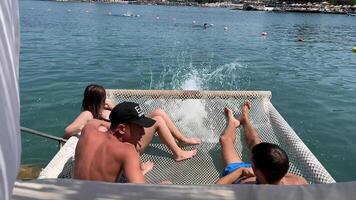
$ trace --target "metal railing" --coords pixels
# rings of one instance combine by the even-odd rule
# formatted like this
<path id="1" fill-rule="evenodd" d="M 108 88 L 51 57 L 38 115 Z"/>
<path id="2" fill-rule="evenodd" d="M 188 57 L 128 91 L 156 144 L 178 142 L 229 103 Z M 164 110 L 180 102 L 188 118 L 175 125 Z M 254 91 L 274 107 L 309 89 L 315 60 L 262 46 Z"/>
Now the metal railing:
<path id="1" fill-rule="evenodd" d="M 67 142 L 67 140 L 62 138 L 47 134 L 48 133 L 45 133 L 35 130 L 25 127 L 21 126 L 20 128 L 21 132 L 25 132 L 30 134 L 42 137 L 53 140 L 57 141 L 59 145 L 59 149 L 60 148 Z"/>

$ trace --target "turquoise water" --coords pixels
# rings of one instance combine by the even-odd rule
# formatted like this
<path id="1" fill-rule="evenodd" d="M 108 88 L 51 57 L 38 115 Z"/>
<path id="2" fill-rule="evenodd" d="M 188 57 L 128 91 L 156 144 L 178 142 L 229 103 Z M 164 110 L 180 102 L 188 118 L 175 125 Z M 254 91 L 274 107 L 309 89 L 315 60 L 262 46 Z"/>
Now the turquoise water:
<path id="1" fill-rule="evenodd" d="M 356 145 L 356 54 L 350 50 L 356 45 L 356 17 L 338 15 L 253 12 L 236 11 L 218 8 L 203 8 L 74 3 L 62 3 L 43 1 L 24 1 L 20 2 L 21 32 L 20 75 L 21 125 L 62 137 L 64 128 L 79 114 L 82 95 L 85 86 L 94 81 L 108 88 L 150 89 L 250 90 L 271 90 L 273 95 L 272 102 L 305 143 L 337 181 L 345 181 L 356 180 Z M 22 163 L 46 164 L 58 149 L 55 142 L 23 134 L 22 139 Z M 197 24 L 210 23 L 215 25 L 205 30 L 201 27 L 191 26 L 194 19 Z M 131 13 L 141 17 L 122 17 L 126 13 Z M 261 31 L 267 31 L 268 37 L 261 37 Z M 297 37 L 304 37 L 305 42 L 298 42 Z M 224 26 L 228 26 L 228 31 L 224 31 Z"/>

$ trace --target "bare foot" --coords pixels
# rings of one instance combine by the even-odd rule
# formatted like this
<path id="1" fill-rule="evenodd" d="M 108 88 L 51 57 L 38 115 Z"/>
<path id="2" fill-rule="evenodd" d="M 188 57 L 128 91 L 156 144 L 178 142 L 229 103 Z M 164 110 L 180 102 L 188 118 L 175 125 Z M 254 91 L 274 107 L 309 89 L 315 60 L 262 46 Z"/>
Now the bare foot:
<path id="1" fill-rule="evenodd" d="M 175 161 L 177 161 L 177 162 L 192 158 L 192 157 L 196 155 L 197 151 L 197 149 L 193 149 L 195 150 L 188 151 L 184 151 L 182 150 L 181 152 L 174 156 Z"/>
<path id="2" fill-rule="evenodd" d="M 141 163 L 141 170 L 144 176 L 147 172 L 148 172 L 152 170 L 154 166 L 154 163 L 152 161 L 148 161 L 144 163 Z"/>
<path id="3" fill-rule="evenodd" d="M 228 122 L 229 124 L 235 126 L 233 127 L 238 127 L 240 125 L 240 121 L 235 118 L 233 114 L 232 110 L 226 107 L 225 106 L 224 111 L 228 119 Z"/>
<path id="4" fill-rule="evenodd" d="M 185 144 L 196 145 L 201 143 L 201 140 L 197 138 L 185 138 L 180 141 Z"/>
<path id="5" fill-rule="evenodd" d="M 240 117 L 239 120 L 242 124 L 246 123 L 249 119 L 249 112 L 251 107 L 251 103 L 249 101 L 245 101 L 243 105 L 242 106 L 242 112 Z"/>

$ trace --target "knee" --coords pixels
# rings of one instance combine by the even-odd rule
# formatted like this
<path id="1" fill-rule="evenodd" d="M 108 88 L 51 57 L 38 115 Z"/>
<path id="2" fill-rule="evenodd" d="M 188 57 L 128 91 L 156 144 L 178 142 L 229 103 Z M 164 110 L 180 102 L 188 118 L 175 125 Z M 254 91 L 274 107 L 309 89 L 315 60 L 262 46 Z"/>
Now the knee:
<path id="1" fill-rule="evenodd" d="M 160 116 L 155 116 L 151 118 L 153 119 L 157 122 L 154 124 L 157 128 L 158 127 L 162 126 L 163 123 L 165 123 L 163 118 Z"/>
<path id="2" fill-rule="evenodd" d="M 150 115 L 154 117 L 157 116 L 164 116 L 166 114 L 164 110 L 160 108 L 156 108 L 155 110 L 150 113 Z"/>

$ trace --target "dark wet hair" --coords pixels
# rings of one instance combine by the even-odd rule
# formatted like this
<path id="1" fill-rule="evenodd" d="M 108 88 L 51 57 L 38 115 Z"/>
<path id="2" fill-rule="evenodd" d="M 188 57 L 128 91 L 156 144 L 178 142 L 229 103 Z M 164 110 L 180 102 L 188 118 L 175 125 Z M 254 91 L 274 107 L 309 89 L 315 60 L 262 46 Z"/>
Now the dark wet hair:
<path id="1" fill-rule="evenodd" d="M 102 86 L 94 84 L 90 84 L 85 88 L 84 95 L 82 103 L 82 111 L 90 111 L 95 119 L 100 119 L 102 118 L 100 114 L 101 110 L 104 106 L 105 105 L 106 93 L 105 89 Z"/>
<path id="2" fill-rule="evenodd" d="M 288 171 L 289 167 L 289 160 L 287 155 L 286 152 L 277 145 L 269 143 L 260 143 L 255 146 L 252 150 L 252 160 L 254 164 L 255 168 L 261 171 L 265 177 L 267 182 L 271 184 L 275 183 L 279 181 L 285 176 Z"/>

